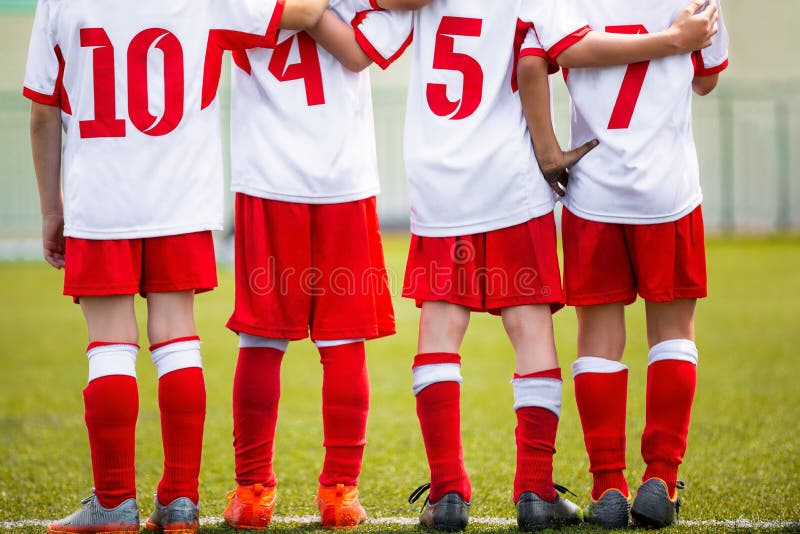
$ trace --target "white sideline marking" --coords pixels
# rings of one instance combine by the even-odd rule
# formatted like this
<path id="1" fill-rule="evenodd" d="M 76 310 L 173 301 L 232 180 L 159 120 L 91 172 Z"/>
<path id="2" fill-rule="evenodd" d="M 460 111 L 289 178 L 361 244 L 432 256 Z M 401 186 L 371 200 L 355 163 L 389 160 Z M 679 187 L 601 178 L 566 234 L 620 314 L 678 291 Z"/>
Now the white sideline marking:
<path id="1" fill-rule="evenodd" d="M 678 526 L 705 526 L 750 529 L 788 528 L 795 527 L 800 529 L 800 521 L 791 522 L 787 521 L 754 521 L 747 519 L 738 519 L 734 520 L 680 520 Z M 367 523 L 376 525 L 411 526 L 418 524 L 418 519 L 409 517 L 379 517 L 367 519 Z M 24 527 L 45 527 L 53 520 L 26 520 L 0 522 L 0 530 L 12 530 Z M 494 526 L 516 526 L 516 519 L 508 518 L 482 517 L 471 517 L 469 520 L 470 524 L 474 524 Z M 309 515 L 305 516 L 283 516 L 273 518 L 273 522 L 279 524 L 311 524 L 320 522 L 318 516 Z M 219 517 L 205 517 L 200 520 L 201 525 L 215 525 L 223 523 L 223 519 Z"/>

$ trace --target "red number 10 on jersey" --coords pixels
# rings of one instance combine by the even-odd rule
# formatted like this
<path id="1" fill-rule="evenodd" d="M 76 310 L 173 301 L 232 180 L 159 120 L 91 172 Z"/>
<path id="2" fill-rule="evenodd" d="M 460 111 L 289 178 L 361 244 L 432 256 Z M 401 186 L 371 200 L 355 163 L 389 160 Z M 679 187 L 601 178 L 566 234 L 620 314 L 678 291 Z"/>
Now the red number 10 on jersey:
<path id="1" fill-rule="evenodd" d="M 151 136 L 163 136 L 173 131 L 183 118 L 185 89 L 184 82 L 184 58 L 181 43 L 174 34 L 165 29 L 151 28 L 138 33 L 130 42 L 127 53 L 128 112 L 131 123 L 141 132 Z M 93 58 L 94 102 L 94 119 L 80 121 L 80 134 L 82 138 L 126 137 L 126 120 L 117 116 L 116 95 L 115 50 L 106 31 L 101 28 L 85 28 L 80 31 L 81 48 L 92 48 Z M 148 54 L 151 47 L 158 48 L 164 55 L 164 109 L 160 118 L 151 114 L 149 110 L 148 79 Z"/>

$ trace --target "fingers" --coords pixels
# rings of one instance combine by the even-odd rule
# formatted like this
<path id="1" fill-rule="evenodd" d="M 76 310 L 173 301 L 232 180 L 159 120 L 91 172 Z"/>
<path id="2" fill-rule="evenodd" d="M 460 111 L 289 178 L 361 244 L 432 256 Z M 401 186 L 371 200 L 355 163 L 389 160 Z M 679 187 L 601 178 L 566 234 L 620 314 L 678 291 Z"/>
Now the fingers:
<path id="1" fill-rule="evenodd" d="M 706 0 L 692 0 L 692 2 L 687 6 L 686 10 L 692 14 L 696 14 L 700 12 L 706 4 Z"/>
<path id="2" fill-rule="evenodd" d="M 599 145 L 599 140 L 594 139 L 570 151 L 565 153 L 565 163 L 566 167 L 571 167 L 583 158 L 587 154 Z"/>
<path id="3" fill-rule="evenodd" d="M 719 13 L 718 9 L 715 4 L 715 6 L 706 10 L 703 14 L 708 20 L 710 24 L 717 24 L 719 17 Z"/>
<path id="4" fill-rule="evenodd" d="M 65 262 L 63 253 L 60 253 L 53 250 L 45 249 L 44 252 L 44 257 L 47 263 L 53 267 L 60 270 L 65 267 Z"/>
<path id="5" fill-rule="evenodd" d="M 549 183 L 550 187 L 551 187 L 552 191 L 560 197 L 564 197 L 566 193 L 559 182 L 556 181 Z"/>

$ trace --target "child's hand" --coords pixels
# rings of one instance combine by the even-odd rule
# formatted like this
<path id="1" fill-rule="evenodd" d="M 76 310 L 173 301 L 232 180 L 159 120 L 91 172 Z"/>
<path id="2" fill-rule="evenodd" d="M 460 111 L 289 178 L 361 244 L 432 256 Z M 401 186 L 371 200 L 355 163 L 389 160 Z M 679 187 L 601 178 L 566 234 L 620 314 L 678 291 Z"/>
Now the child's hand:
<path id="1" fill-rule="evenodd" d="M 540 169 L 545 179 L 555 193 L 561 197 L 565 196 L 567 186 L 569 179 L 569 168 L 573 166 L 592 150 L 599 145 L 599 140 L 592 140 L 570 151 L 565 152 L 559 149 L 558 151 L 550 155 L 543 155 L 540 160 Z"/>
<path id="2" fill-rule="evenodd" d="M 711 45 L 713 36 L 718 33 L 718 22 L 719 14 L 716 0 L 693 0 L 686 8 L 681 11 L 668 31 L 674 35 L 674 42 L 680 53 L 688 53 L 706 48 Z"/>
<path id="3" fill-rule="evenodd" d="M 56 269 L 62 269 L 65 265 L 65 239 L 63 234 L 64 226 L 63 213 L 44 214 L 43 218 L 42 229 L 44 257 L 47 262 Z"/>

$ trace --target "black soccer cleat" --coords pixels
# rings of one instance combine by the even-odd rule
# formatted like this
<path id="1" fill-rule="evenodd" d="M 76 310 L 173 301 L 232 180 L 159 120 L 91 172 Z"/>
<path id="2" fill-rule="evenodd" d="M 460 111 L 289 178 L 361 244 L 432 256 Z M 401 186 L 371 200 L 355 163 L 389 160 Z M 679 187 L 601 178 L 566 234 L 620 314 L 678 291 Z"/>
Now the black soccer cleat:
<path id="1" fill-rule="evenodd" d="M 628 526 L 630 509 L 631 509 L 630 500 L 623 495 L 618 489 L 608 489 L 597 501 L 591 500 L 584 510 L 584 520 L 588 523 L 609 529 L 624 528 Z"/>
<path id="2" fill-rule="evenodd" d="M 632 521 L 635 525 L 646 528 L 663 528 L 675 524 L 678 518 L 681 502 L 676 493 L 672 499 L 668 494 L 667 485 L 662 479 L 652 478 L 642 484 L 638 491 L 631 510 Z M 679 481 L 676 489 L 683 489 L 684 483 Z"/>
<path id="3" fill-rule="evenodd" d="M 546 501 L 533 492 L 523 492 L 516 504 L 517 512 L 517 521 L 519 529 L 524 532 L 528 532 L 579 524 L 583 519 L 583 513 L 579 506 L 568 500 L 557 495 L 555 500 L 551 502 Z M 562 493 L 569 492 L 566 488 L 556 485 L 556 489 Z"/>
<path id="4" fill-rule="evenodd" d="M 470 503 L 465 501 L 458 493 L 448 493 L 435 503 L 430 501 L 429 497 L 426 497 L 419 520 L 420 525 L 434 530 L 452 532 L 465 530 L 468 523 Z M 426 483 L 414 490 L 408 499 L 408 503 L 415 503 L 430 487 L 430 483 Z"/>

